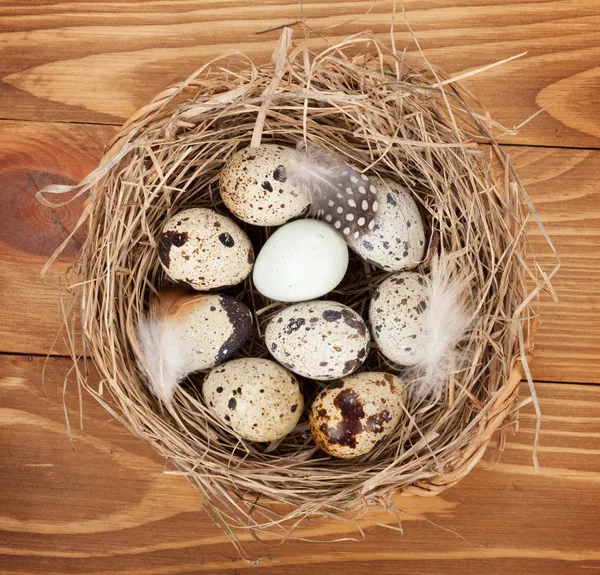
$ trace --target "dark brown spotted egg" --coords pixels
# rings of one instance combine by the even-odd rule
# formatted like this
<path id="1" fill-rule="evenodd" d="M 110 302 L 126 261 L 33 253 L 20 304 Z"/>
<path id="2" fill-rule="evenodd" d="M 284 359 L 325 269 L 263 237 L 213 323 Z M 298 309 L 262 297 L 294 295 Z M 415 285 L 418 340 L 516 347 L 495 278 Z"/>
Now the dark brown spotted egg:
<path id="1" fill-rule="evenodd" d="M 402 417 L 403 412 L 404 390 L 403 382 L 393 374 L 378 372 L 362 372 L 333 382 L 320 392 L 311 407 L 309 418 L 310 430 L 315 443 L 326 453 L 339 458 L 351 458 L 366 454 L 382 444 L 396 428 Z"/>
<path id="2" fill-rule="evenodd" d="M 289 162 L 293 149 L 275 144 L 263 144 L 258 147 L 241 149 L 232 156 L 221 171 L 220 180 L 220 191 L 222 199 L 230 211 L 240 219 L 248 223 L 260 226 L 279 226 L 296 217 L 300 216 L 308 210 L 310 202 L 304 192 L 288 180 L 286 166 Z"/>
<path id="3" fill-rule="evenodd" d="M 190 365 L 190 372 L 208 369 L 230 358 L 247 340 L 251 334 L 252 318 L 249 309 L 240 301 L 230 296 L 216 294 L 212 295 L 196 294 L 180 294 L 176 289 L 163 294 L 160 299 L 167 301 L 171 293 L 177 294 L 173 299 L 172 305 L 166 304 L 165 311 L 169 314 L 164 336 L 167 341 L 170 337 L 168 329 L 174 329 L 175 336 L 170 339 L 186 348 L 178 351 L 187 359 L 186 364 Z"/>
<path id="4" fill-rule="evenodd" d="M 379 268 L 388 271 L 400 271 L 414 268 L 423 260 L 426 248 L 424 223 L 412 193 L 392 180 L 385 178 L 377 185 L 377 199 L 378 209 L 373 221 L 373 228 L 358 236 L 349 236 L 347 240 L 350 247 L 365 260 Z"/>
<path id="5" fill-rule="evenodd" d="M 368 330 L 361 316 L 349 307 L 334 301 L 310 301 L 289 306 L 274 316 L 267 326 L 265 333 L 265 342 L 270 352 L 277 361 L 290 370 L 298 374 L 312 379 L 324 381 L 335 379 L 356 371 L 366 359 L 370 338 Z"/>
<path id="6" fill-rule="evenodd" d="M 217 418 L 243 438 L 251 441 L 270 442 L 284 437 L 294 429 L 303 411 L 303 399 L 299 384 L 294 375 L 278 364 L 270 360 L 257 358 L 244 358 L 228 362 L 212 370 L 204 381 L 202 391 L 205 401 Z"/>
<path id="7" fill-rule="evenodd" d="M 206 291 L 238 284 L 250 274 L 254 261 L 253 248 L 247 236 L 241 228 L 230 219 L 210 209 L 198 208 L 191 208 L 178 213 L 167 221 L 158 240 L 158 254 L 163 268 L 170 279 L 179 284 L 201 291 Z"/>
<path id="8" fill-rule="evenodd" d="M 401 272 L 390 277 L 381 284 L 373 294 L 370 305 L 369 316 L 373 337 L 383 355 L 397 364 L 408 366 L 416 364 L 423 355 L 423 339 L 426 333 L 429 298 L 427 284 L 424 276 L 416 272 Z"/>

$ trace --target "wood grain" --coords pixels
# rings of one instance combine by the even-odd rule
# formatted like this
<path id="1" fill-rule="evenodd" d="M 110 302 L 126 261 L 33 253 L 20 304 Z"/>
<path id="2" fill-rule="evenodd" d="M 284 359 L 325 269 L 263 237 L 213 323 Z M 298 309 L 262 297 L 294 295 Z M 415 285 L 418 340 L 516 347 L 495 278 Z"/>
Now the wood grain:
<path id="1" fill-rule="evenodd" d="M 202 514 L 200 498 L 184 479 L 162 473 L 162 463 L 144 443 L 132 437 L 88 396 L 83 396 L 84 431 L 74 430 L 72 447 L 65 431 L 61 384 L 69 365 L 65 359 L 51 359 L 47 365 L 45 385 L 40 384 L 44 359 L 1 355 L 0 360 L 0 491 L 0 573 L 163 575 L 199 573 L 240 573 L 251 567 L 238 559 L 222 533 Z M 247 549 L 254 557 L 270 555 L 273 562 L 264 563 L 276 573 L 420 573 L 586 573 L 600 566 L 600 551 L 598 547 L 600 504 L 597 493 L 600 482 L 600 387 L 542 384 L 537 387 L 545 417 L 540 446 L 541 473 L 536 474 L 531 463 L 533 424 L 529 407 L 522 412 L 520 433 L 511 437 L 499 465 L 481 465 L 458 486 L 435 498 L 398 497 L 405 532 L 404 536 L 381 527 L 367 528 L 367 539 L 361 543 L 345 542 L 322 545 L 294 541 L 271 549 L 247 541 Z M 302 535 L 327 539 L 353 536 L 342 523 L 324 521 L 306 529 Z M 72 425 L 77 426 L 77 390 L 68 385 L 65 398 Z M 377 513 L 372 519 L 390 523 L 391 516 Z"/>
<path id="2" fill-rule="evenodd" d="M 60 325 L 57 293 L 60 276 L 65 273 L 77 254 L 84 238 L 82 231 L 75 236 L 62 257 L 44 278 L 40 278 L 40 272 L 47 259 L 69 234 L 79 217 L 82 203 L 78 201 L 54 211 L 41 205 L 35 198 L 36 192 L 49 183 L 76 183 L 96 167 L 103 152 L 103 146 L 115 132 L 115 128 L 102 126 L 83 126 L 10 121 L 0 123 L 0 310 L 0 351 L 9 352 L 67 354 L 67 349 L 61 336 L 53 347 Z"/>
<path id="3" fill-rule="evenodd" d="M 87 396 L 83 396 L 83 429 L 79 428 L 78 392 L 68 378 L 64 398 L 74 437 L 71 445 L 65 425 L 63 387 L 70 365 L 66 359 L 7 354 L 67 353 L 61 338 L 54 344 L 59 324 L 57 288 L 60 275 L 69 268 L 84 238 L 80 232 L 43 281 L 38 274 L 48 255 L 72 230 L 82 206 L 78 202 L 55 212 L 42 207 L 34 200 L 36 190 L 50 182 L 76 182 L 95 167 L 108 140 L 122 121 L 170 83 L 179 81 L 207 60 L 235 47 L 260 61 L 268 60 L 280 31 L 257 35 L 255 31 L 301 18 L 299 2 L 234 0 L 67 1 L 1 0 L 0 11 L 0 574 L 171 575 L 214 573 L 238 575 L 254 567 L 239 560 L 223 533 L 202 513 L 200 498 L 184 479 L 163 473 L 163 462 Z M 467 80 L 465 84 L 489 107 L 495 119 L 511 127 L 547 107 L 515 136 L 503 136 L 504 143 L 549 146 L 508 148 L 564 263 L 554 282 L 561 303 L 541 300 L 542 324 L 536 338 L 534 377 L 544 381 L 600 383 L 600 185 L 600 151 L 589 151 L 600 146 L 600 2 L 592 0 L 404 0 L 405 12 L 428 58 L 454 75 L 527 51 L 526 57 Z M 537 384 L 544 418 L 539 453 L 542 472 L 536 475 L 530 459 L 534 430 L 531 404 L 522 411 L 519 433 L 510 437 L 499 465 L 481 465 L 456 487 L 433 499 L 398 497 L 405 534 L 366 525 L 367 539 L 319 545 L 294 540 L 280 547 L 261 547 L 244 536 L 251 557 L 267 556 L 262 566 L 279 575 L 306 573 L 461 574 L 592 573 L 600 569 L 600 448 L 600 386 Z M 334 41 L 367 28 L 388 39 L 392 1 L 302 0 L 308 23 Z M 328 540 L 356 536 L 346 525 L 329 521 L 306 527 L 300 535 Z M 532 226 L 529 238 L 546 270 L 555 264 Z M 415 53 L 415 44 L 397 14 L 396 45 Z M 393 518 L 384 512 L 370 519 L 391 525 Z"/>
<path id="4" fill-rule="evenodd" d="M 46 258 L 63 239 L 79 214 L 73 205 L 54 214 L 37 204 L 34 197 L 40 178 L 60 178 L 77 181 L 93 168 L 101 155 L 103 146 L 114 132 L 112 127 L 0 121 L 0 204 L 6 206 L 0 218 L 0 351 L 44 354 L 50 351 L 60 325 L 57 298 L 58 276 L 64 272 L 77 248 L 75 243 L 64 260 L 53 267 L 49 276 L 41 281 L 39 272 Z M 600 382 L 597 366 L 600 359 L 600 296 L 596 287 L 600 281 L 600 191 L 596 178 L 600 170 L 600 151 L 514 147 L 509 151 L 559 251 L 563 266 L 553 284 L 561 300 L 557 306 L 548 297 L 542 298 L 542 324 L 536 340 L 535 378 L 545 381 Z M 543 248 L 542 236 L 531 226 L 532 241 L 542 265 L 549 271 L 554 265 L 553 259 Z M 53 353 L 66 353 L 65 344 L 59 339 Z"/>
<path id="5" fill-rule="evenodd" d="M 171 82 L 179 81 L 209 59 L 231 49 L 241 50 L 260 61 L 267 61 L 280 31 L 257 35 L 256 31 L 301 18 L 300 2 L 233 0 L 174 0 L 167 2 L 106 2 L 102 0 L 72 1 L 65 3 L 5 0 L 0 6 L 0 117 L 11 119 L 119 124 Z M 546 107 L 536 121 L 525 126 L 517 136 L 503 138 L 508 143 L 561 146 L 598 147 L 600 143 L 600 121 L 593 111 L 598 102 L 597 90 L 600 71 L 600 4 L 595 0 L 438 0 L 428 1 L 408 0 L 403 3 L 409 21 L 428 59 L 455 75 L 528 51 L 524 58 L 468 80 L 466 84 L 489 107 L 495 119 L 511 128 Z M 304 13 L 310 26 L 325 33 L 332 42 L 368 28 L 381 37 L 389 38 L 392 9 L 392 1 L 322 2 L 318 0 L 303 0 Z M 396 16 L 396 45 L 414 52 L 416 47 L 399 14 Z M 303 37 L 297 26 L 296 37 Z"/>
<path id="6" fill-rule="evenodd" d="M 600 172 L 600 151 L 513 147 L 507 149 L 560 256 L 561 268 L 552 283 L 559 300 L 557 305 L 548 296 L 540 299 L 541 325 L 536 335 L 533 368 L 534 378 L 544 381 L 585 382 L 600 383 L 600 294 L 597 288 L 600 278 L 600 187 L 597 179 Z M 538 262 L 548 272 L 553 269 L 556 260 L 547 249 L 540 230 L 532 225 L 527 229 Z"/>

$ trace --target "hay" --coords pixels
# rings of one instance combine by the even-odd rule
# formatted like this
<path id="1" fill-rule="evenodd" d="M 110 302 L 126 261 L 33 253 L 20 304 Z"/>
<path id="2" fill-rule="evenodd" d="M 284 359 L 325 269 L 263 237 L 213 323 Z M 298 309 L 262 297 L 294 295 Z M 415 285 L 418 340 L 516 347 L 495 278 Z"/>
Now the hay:
<path id="1" fill-rule="evenodd" d="M 161 93 L 123 125 L 97 170 L 81 183 L 77 193 L 92 192 L 80 222 L 88 225 L 88 236 L 69 291 L 72 298 L 63 310 L 78 383 L 135 434 L 150 443 L 177 473 L 183 475 L 201 492 L 207 511 L 236 543 L 240 528 L 256 538 L 286 540 L 304 520 L 332 515 L 357 522 L 372 505 L 393 509 L 393 492 L 433 496 L 461 480 L 482 456 L 494 432 L 503 433 L 516 417 L 521 368 L 532 345 L 536 298 L 550 284 L 532 256 L 524 229 L 529 220 L 539 221 L 510 162 L 490 133 L 491 121 L 467 92 L 426 62 L 397 52 L 365 32 L 315 54 L 306 45 L 290 46 L 290 31 L 285 29 L 271 65 L 258 67 L 242 53 L 232 52 L 205 65 L 184 82 Z M 219 173 L 225 161 L 239 148 L 260 141 L 293 145 L 302 138 L 338 152 L 359 169 L 394 178 L 415 192 L 430 230 L 429 258 L 437 250 L 451 255 L 456 270 L 469 275 L 478 319 L 465 344 L 473 360 L 450 380 L 443 403 L 406 403 L 406 423 L 374 452 L 354 460 L 332 460 L 316 450 L 307 429 L 305 413 L 298 428 L 278 444 L 267 446 L 243 441 L 218 422 L 204 406 L 200 392 L 203 374 L 196 374 L 177 391 L 172 406 L 162 407 L 149 393 L 134 359 L 139 351 L 135 327 L 151 298 L 168 283 L 156 258 L 156 240 L 163 221 L 180 210 L 197 205 L 225 212 L 218 190 Z M 330 297 L 348 305 L 365 317 L 373 288 L 390 275 L 353 256 L 345 282 Z M 282 306 L 262 298 L 249 281 L 229 291 L 254 310 L 255 334 L 242 351 L 242 356 L 268 357 L 261 335 L 266 320 Z M 81 302 L 84 356 L 90 356 L 102 378 L 99 388 L 92 387 L 76 355 L 78 331 L 72 321 L 73 302 Z M 363 369 L 394 371 L 393 367 L 373 348 Z M 244 226 L 257 249 L 273 230 Z M 52 206 L 47 195 L 68 192 L 70 188 L 52 187 L 41 193 L 41 199 Z M 317 393 L 320 383 L 304 382 L 307 400 Z"/>

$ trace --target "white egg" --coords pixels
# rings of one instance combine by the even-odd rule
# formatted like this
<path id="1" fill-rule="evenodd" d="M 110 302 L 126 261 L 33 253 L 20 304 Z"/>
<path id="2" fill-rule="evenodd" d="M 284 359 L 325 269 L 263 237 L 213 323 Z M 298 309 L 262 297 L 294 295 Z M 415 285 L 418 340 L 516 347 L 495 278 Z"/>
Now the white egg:
<path id="1" fill-rule="evenodd" d="M 278 229 L 267 241 L 258 254 L 253 273 L 253 279 L 256 289 L 265 296 L 278 301 L 295 302 L 310 300 L 323 296 L 332 290 L 342 281 L 348 265 L 348 249 L 342 236 L 327 224 L 317 220 L 302 219 L 287 224 Z"/>
<path id="2" fill-rule="evenodd" d="M 230 219 L 210 209 L 198 208 L 191 208 L 178 213 L 165 223 L 158 241 L 158 252 L 161 265 L 171 280 L 199 291 L 205 291 L 237 284 L 244 280 L 252 270 L 254 259 L 253 247 L 242 229 Z"/>
<path id="3" fill-rule="evenodd" d="M 278 364 L 270 360 L 255 358 L 244 358 L 228 362 L 212 370 L 203 383 L 202 393 L 207 404 L 218 418 L 245 439 L 252 441 L 269 442 L 282 438 L 294 429 L 303 411 L 303 399 L 299 384 L 295 376 Z"/>
<path id="4" fill-rule="evenodd" d="M 248 147 L 238 151 L 228 160 L 220 175 L 220 191 L 222 199 L 231 212 L 245 222 L 261 226 L 278 226 L 306 212 L 311 203 L 305 193 L 294 186 L 287 180 L 287 167 L 293 149 L 275 144 L 263 144 L 255 148 Z"/>
<path id="5" fill-rule="evenodd" d="M 377 186 L 377 194 L 378 210 L 374 220 L 374 226 L 373 230 L 357 238 L 349 237 L 347 241 L 351 248 L 364 259 L 375 266 L 388 271 L 400 271 L 414 268 L 423 260 L 426 248 L 424 224 L 415 200 L 410 192 L 389 178 L 384 178 Z"/>
<path id="6" fill-rule="evenodd" d="M 425 334 L 429 301 L 427 286 L 424 276 L 416 272 L 403 272 L 394 275 L 387 279 L 377 288 L 371 300 L 369 314 L 372 334 L 382 354 L 393 362 L 406 366 L 415 365 L 421 355 L 422 343 Z"/>
<path id="7" fill-rule="evenodd" d="M 186 361 L 189 372 L 212 368 L 232 356 L 246 341 L 251 334 L 252 320 L 249 309 L 240 301 L 230 296 L 217 294 L 211 295 L 200 294 L 196 295 L 183 294 L 176 296 L 172 305 L 166 305 L 167 318 L 164 331 L 171 330 L 172 334 L 164 333 L 160 335 L 166 339 L 167 351 L 169 338 L 182 347 L 177 350 Z M 166 301 L 170 294 L 178 290 L 170 290 L 161 296 L 161 300 Z"/>
<path id="8" fill-rule="evenodd" d="M 370 336 L 365 323 L 359 314 L 345 305 L 332 301 L 311 301 L 290 306 L 275 315 L 270 321 L 265 331 L 265 342 L 272 356 L 288 369 L 300 375 L 317 380 L 332 380 L 351 373 L 358 369 L 367 357 Z"/>
<path id="9" fill-rule="evenodd" d="M 380 445 L 396 428 L 403 414 L 404 389 L 403 382 L 393 374 L 378 372 L 365 372 L 345 377 L 332 383 L 318 395 L 312 405 L 309 417 L 310 430 L 316 444 L 325 452 L 338 458 L 352 458 L 368 453 Z"/>

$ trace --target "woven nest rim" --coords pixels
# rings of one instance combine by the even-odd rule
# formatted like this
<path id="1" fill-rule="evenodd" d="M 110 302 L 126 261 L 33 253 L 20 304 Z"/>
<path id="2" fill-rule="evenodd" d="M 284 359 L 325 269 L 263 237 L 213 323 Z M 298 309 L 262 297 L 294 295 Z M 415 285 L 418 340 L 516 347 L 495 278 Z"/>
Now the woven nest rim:
<path id="1" fill-rule="evenodd" d="M 77 190 L 77 195 L 92 191 L 78 225 L 88 225 L 88 236 L 63 308 L 78 383 L 130 430 L 147 441 L 201 492 L 207 510 L 237 545 L 239 528 L 250 531 L 255 538 L 286 540 L 304 519 L 334 514 L 357 523 L 372 505 L 394 510 L 393 494 L 435 495 L 460 481 L 479 461 L 496 431 L 504 432 L 517 416 L 519 383 L 524 372 L 536 397 L 527 363 L 537 315 L 533 306 L 542 290 L 550 291 L 551 274 L 540 273 L 524 230 L 530 219 L 544 230 L 511 163 L 491 133 L 492 122 L 472 96 L 429 63 L 397 52 L 368 33 L 358 34 L 320 52 L 290 44 L 291 33 L 285 29 L 270 65 L 258 66 L 240 52 L 232 52 L 206 64 L 186 80 L 164 91 L 129 119 L 111 143 L 98 169 L 73 188 L 54 186 L 40 192 L 40 201 L 58 207 L 49 197 Z M 378 451 L 378 458 L 343 461 L 316 456 L 314 448 L 300 432 L 271 451 L 241 442 L 213 418 L 203 404 L 197 386 L 181 386 L 171 407 L 161 405 L 149 394 L 136 364 L 137 346 L 135 327 L 149 300 L 166 282 L 154 253 L 156 233 L 163 219 L 178 209 L 200 205 L 224 212 L 217 190 L 219 166 L 240 146 L 267 140 L 290 144 L 301 138 L 333 147 L 361 168 L 394 177 L 416 190 L 440 249 L 458 255 L 474 277 L 475 294 L 482 320 L 467 343 L 474 348 L 472 365 L 457 377 L 440 405 L 408 405 L 411 431 L 394 436 Z M 338 297 L 364 315 L 369 290 L 390 275 L 366 266 L 367 279 Z M 89 384 L 87 366 L 81 367 L 72 316 L 76 299 L 81 298 L 84 356 L 91 355 L 102 380 L 100 389 Z M 269 305 L 247 282 L 232 293 L 249 302 L 254 312 Z M 371 369 L 393 370 L 377 352 L 366 365 Z M 256 337 L 245 354 L 266 356 Z M 491 168 L 492 156 L 505 172 L 499 178 Z M 268 316 L 255 316 L 258 330 Z M 386 121 L 401 113 L 402 122 Z M 482 153 L 477 144 L 491 144 Z"/>

